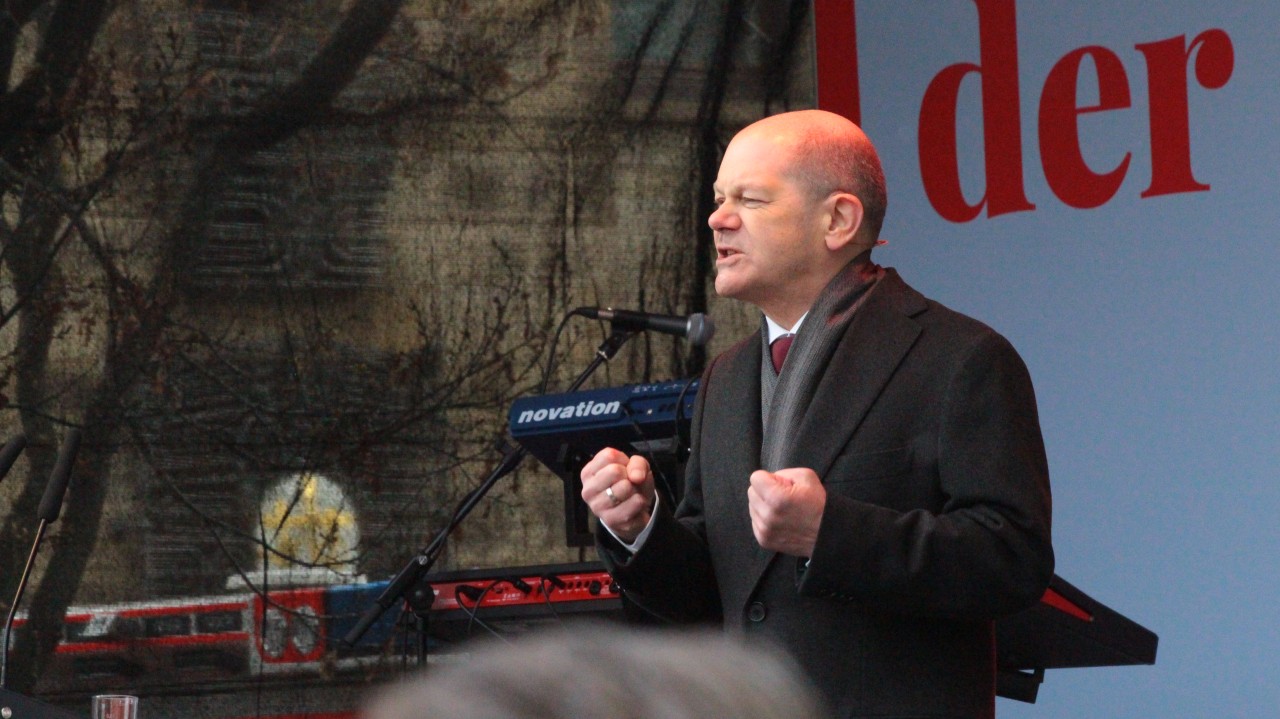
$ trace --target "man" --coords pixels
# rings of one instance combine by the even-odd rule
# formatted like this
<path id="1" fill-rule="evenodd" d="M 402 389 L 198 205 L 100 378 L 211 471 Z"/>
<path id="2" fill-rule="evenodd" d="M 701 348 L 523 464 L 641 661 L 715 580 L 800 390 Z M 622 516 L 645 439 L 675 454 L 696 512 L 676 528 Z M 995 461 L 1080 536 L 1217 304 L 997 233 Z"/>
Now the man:
<path id="1" fill-rule="evenodd" d="M 883 178 L 874 148 L 856 124 L 829 112 L 801 111 L 766 118 L 741 131 L 727 147 L 714 188 L 718 207 L 709 219 L 717 247 L 717 293 L 751 303 L 763 311 L 762 329 L 715 359 L 702 376 L 683 500 L 677 509 L 656 500 L 651 472 L 644 458 L 605 448 L 584 467 L 582 496 L 602 524 L 598 546 L 610 571 L 637 605 L 675 622 L 714 622 L 777 643 L 795 657 L 839 717 L 991 717 L 994 713 L 994 618 L 1034 604 L 1047 585 L 1053 570 L 1047 467 L 1030 379 L 1023 363 L 1006 340 L 984 325 L 927 299 L 870 259 L 886 206 Z M 770 342 L 792 332 L 794 341 L 777 372 Z"/>

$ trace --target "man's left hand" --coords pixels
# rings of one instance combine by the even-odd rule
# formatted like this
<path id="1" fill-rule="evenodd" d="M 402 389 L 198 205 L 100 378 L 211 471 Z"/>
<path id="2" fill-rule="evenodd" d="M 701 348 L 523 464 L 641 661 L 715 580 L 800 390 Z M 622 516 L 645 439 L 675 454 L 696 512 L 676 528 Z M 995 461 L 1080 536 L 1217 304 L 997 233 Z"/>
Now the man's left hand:
<path id="1" fill-rule="evenodd" d="M 748 493 L 749 509 L 754 535 L 762 548 L 800 557 L 811 557 L 815 546 L 826 500 L 826 491 L 815 472 L 807 468 L 786 468 L 773 473 L 760 469 L 752 473 Z"/>

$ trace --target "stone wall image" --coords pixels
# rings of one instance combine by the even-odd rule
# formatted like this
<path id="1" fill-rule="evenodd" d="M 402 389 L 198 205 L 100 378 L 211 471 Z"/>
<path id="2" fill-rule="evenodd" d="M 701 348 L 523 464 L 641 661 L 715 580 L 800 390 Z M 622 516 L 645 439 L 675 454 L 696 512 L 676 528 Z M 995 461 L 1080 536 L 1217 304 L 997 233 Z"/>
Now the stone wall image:
<path id="1" fill-rule="evenodd" d="M 63 517 L 55 527 L 24 602 L 9 686 L 75 707 L 94 690 L 140 688 L 154 706 L 195 716 L 283 715 L 298 709 L 348 711 L 366 682 L 397 665 L 400 647 L 387 646 L 385 659 L 343 664 L 333 655 L 306 661 L 303 674 L 274 673 L 263 656 L 264 616 L 287 581 L 322 588 L 389 578 L 422 548 L 495 463 L 511 401 L 538 392 L 555 328 L 574 306 L 612 306 L 675 314 L 711 312 L 719 327 L 712 354 L 755 327 L 754 315 L 714 297 L 706 216 L 718 153 L 736 128 L 764 114 L 811 103 L 808 4 L 530 0 L 487 3 L 429 3 L 356 0 L 348 3 L 129 2 L 65 10 L 56 2 L 14 18 L 20 32 L 0 36 L 9 82 L 0 88 L 0 426 L 32 441 L 0 492 L 0 604 L 10 601 L 34 528 L 35 509 L 66 426 L 82 427 L 86 436 Z M 439 570 L 589 561 L 594 551 L 565 545 L 562 481 L 529 459 L 453 533 Z M 231 596 L 224 613 L 181 620 L 243 645 L 165 665 L 149 655 L 167 624 L 117 619 L 142 606 L 156 613 Z M 657 335 L 638 337 L 591 382 L 598 387 L 695 375 L 708 355 Z M 550 390 L 560 389 L 587 363 L 607 328 L 575 318 L 560 335 Z M 77 663 L 66 645 L 87 630 L 118 654 Z M 266 681 L 269 697 L 249 705 L 242 692 Z M 103 619 L 63 625 L 72 606 Z"/>

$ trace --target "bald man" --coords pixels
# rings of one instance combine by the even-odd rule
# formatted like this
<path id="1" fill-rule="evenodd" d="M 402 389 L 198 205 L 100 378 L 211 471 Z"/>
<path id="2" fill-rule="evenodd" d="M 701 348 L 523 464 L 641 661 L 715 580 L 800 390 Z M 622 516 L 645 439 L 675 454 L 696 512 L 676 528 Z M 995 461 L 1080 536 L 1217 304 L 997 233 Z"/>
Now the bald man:
<path id="1" fill-rule="evenodd" d="M 992 329 L 926 298 L 871 259 L 887 204 L 884 179 L 874 147 L 857 125 L 829 112 L 803 111 L 772 116 L 742 129 L 726 149 L 714 187 L 717 208 L 710 217 L 717 253 L 716 291 L 761 309 L 761 329 L 713 360 L 701 379 L 682 503 L 673 508 L 657 500 L 652 473 L 644 458 L 605 448 L 582 469 L 583 498 L 600 521 L 598 548 L 612 574 L 639 606 L 671 622 L 714 622 L 789 650 L 840 717 L 993 717 L 995 708 L 994 619 L 1037 602 L 1053 574 L 1048 473 L 1031 382 L 1024 364 L 1009 343 Z M 792 342 L 776 370 L 774 343 Z"/>

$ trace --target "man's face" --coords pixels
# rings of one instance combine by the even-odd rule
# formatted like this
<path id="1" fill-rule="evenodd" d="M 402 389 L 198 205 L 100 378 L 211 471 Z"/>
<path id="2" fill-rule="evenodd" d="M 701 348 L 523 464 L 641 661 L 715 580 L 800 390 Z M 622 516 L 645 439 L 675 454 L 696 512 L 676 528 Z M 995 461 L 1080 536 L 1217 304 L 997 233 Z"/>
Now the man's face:
<path id="1" fill-rule="evenodd" d="M 822 266 L 826 252 L 823 236 L 825 228 L 822 201 L 807 194 L 805 187 L 788 172 L 793 153 L 790 147 L 760 134 L 747 132 L 734 138 L 725 152 L 714 187 L 717 208 L 709 218 L 717 252 L 715 288 L 718 294 L 754 304 L 777 321 L 794 320 L 806 310 L 827 278 L 813 279 Z"/>

